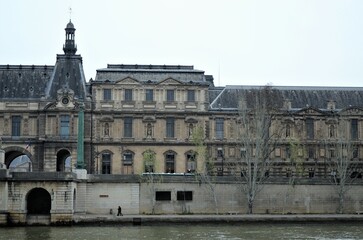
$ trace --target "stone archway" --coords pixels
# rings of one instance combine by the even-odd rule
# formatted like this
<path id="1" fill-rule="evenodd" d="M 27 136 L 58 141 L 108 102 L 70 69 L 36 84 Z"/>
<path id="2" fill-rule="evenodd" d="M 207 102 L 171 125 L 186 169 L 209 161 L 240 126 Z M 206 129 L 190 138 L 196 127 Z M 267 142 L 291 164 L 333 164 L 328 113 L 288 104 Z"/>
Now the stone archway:
<path id="1" fill-rule="evenodd" d="M 59 172 L 63 172 L 67 170 L 68 169 L 68 165 L 66 168 L 66 163 L 70 165 L 70 161 L 68 160 L 67 162 L 67 159 L 69 159 L 71 155 L 69 151 L 65 149 L 61 149 L 63 150 L 58 151 L 57 156 L 56 167 L 56 171 Z M 70 166 L 69 167 L 70 169 Z"/>
<path id="2" fill-rule="evenodd" d="M 25 149 L 18 147 L 9 147 L 4 149 L 5 153 L 5 159 L 4 163 L 5 163 L 7 169 L 12 169 L 12 171 L 17 171 L 28 172 L 32 171 L 32 160 L 31 153 Z"/>
<path id="3" fill-rule="evenodd" d="M 51 196 L 48 191 L 42 188 L 34 188 L 28 192 L 26 200 L 27 206 L 27 214 L 30 215 L 50 215 L 51 205 Z"/>

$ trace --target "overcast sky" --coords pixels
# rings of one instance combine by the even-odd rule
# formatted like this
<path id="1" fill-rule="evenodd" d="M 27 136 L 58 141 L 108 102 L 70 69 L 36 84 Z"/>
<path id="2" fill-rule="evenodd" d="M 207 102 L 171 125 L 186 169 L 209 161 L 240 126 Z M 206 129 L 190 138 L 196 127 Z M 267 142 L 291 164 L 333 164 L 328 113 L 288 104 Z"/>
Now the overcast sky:
<path id="1" fill-rule="evenodd" d="M 363 0 L 177 0 L 104 0 L 100 1 L 82 0 L 0 0 L 0 64 L 46 65 L 55 65 L 56 54 L 61 54 L 65 36 L 64 29 L 70 18 L 69 7 L 73 8 L 71 17 L 76 29 L 77 54 L 82 54 L 86 79 L 94 78 L 97 69 L 106 67 L 108 63 L 115 64 L 169 64 L 192 65 L 208 74 L 214 75 L 216 85 L 280 85 L 363 86 Z"/>

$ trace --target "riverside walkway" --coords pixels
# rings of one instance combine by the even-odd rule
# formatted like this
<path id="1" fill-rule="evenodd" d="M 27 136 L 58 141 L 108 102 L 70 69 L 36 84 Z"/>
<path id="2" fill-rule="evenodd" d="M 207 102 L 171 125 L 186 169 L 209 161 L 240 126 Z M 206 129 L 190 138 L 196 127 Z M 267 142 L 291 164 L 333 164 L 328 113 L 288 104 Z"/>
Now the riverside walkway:
<path id="1" fill-rule="evenodd" d="M 279 223 L 292 222 L 321 222 L 319 223 L 328 222 L 363 222 L 363 214 L 292 214 L 286 215 L 264 214 L 249 214 L 221 215 L 196 215 L 192 214 L 188 215 L 125 215 L 121 216 L 109 215 L 81 214 L 75 214 L 73 218 L 74 224 L 122 224 L 141 225 L 177 223 L 245 223 L 252 222 L 250 223 L 263 222 Z"/>

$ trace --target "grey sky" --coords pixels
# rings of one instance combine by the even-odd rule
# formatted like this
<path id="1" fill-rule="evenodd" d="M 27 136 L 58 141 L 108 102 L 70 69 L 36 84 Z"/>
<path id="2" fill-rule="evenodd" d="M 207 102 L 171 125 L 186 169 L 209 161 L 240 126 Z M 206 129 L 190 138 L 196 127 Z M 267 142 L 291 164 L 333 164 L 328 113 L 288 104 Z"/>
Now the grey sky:
<path id="1" fill-rule="evenodd" d="M 96 69 L 106 67 L 107 63 L 140 64 L 175 64 L 194 65 L 196 69 L 205 70 L 206 74 L 214 75 L 216 85 L 268 84 L 281 85 L 362 86 L 363 72 L 363 25 L 363 1 L 357 0 L 181 0 L 104 0 L 100 1 L 82 0 L 31 0 L 0 0 L 0 64 L 19 64 L 54 65 L 57 54 L 63 53 L 64 29 L 69 19 L 68 7 L 72 7 L 72 20 L 76 29 L 77 53 L 82 55 L 86 78 L 95 78 Z"/>

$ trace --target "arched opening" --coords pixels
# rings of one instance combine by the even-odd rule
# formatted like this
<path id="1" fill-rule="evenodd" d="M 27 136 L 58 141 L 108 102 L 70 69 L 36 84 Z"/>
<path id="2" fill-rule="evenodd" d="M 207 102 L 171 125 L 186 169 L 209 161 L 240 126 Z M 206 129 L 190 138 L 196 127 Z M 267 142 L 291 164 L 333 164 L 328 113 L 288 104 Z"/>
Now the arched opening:
<path id="1" fill-rule="evenodd" d="M 51 197 L 49 193 L 49 192 L 42 188 L 35 188 L 31 190 L 30 190 L 27 196 L 27 212 L 28 214 L 39 215 L 48 215 L 50 214 L 51 206 Z"/>
<path id="2" fill-rule="evenodd" d="M 31 155 L 28 151 L 17 147 L 12 149 L 8 150 L 5 149 L 5 164 L 8 170 L 9 169 L 13 172 L 31 172 L 32 170 L 32 162 L 30 158 Z"/>
<path id="3" fill-rule="evenodd" d="M 31 172 L 32 170 L 32 165 L 30 159 L 27 155 L 21 155 L 12 160 L 11 162 L 8 169 L 11 171 L 9 172 Z"/>
<path id="4" fill-rule="evenodd" d="M 62 149 L 57 154 L 56 171 L 59 172 L 70 171 L 71 169 L 71 158 L 70 154 L 68 150 Z"/>

